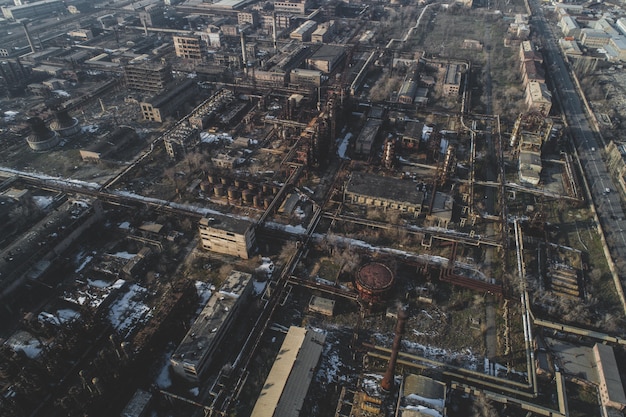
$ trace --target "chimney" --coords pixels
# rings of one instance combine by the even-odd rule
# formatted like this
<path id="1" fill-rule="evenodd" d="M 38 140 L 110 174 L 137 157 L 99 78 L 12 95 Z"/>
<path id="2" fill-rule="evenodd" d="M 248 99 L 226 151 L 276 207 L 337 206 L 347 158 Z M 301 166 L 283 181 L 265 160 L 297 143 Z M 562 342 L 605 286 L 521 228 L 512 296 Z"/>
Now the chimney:
<path id="1" fill-rule="evenodd" d="M 390 392 L 394 385 L 394 373 L 403 333 L 405 329 L 405 325 L 408 318 L 408 315 L 406 311 L 403 307 L 399 307 L 398 312 L 398 319 L 395 330 L 395 335 L 393 343 L 392 350 L 388 366 L 384 376 L 380 384 L 381 389 L 386 392 Z"/>
<path id="2" fill-rule="evenodd" d="M 242 56 L 243 64 L 246 75 L 247 75 L 248 71 L 247 59 L 247 55 L 245 39 L 243 31 L 240 31 L 240 38 L 241 42 Z"/>

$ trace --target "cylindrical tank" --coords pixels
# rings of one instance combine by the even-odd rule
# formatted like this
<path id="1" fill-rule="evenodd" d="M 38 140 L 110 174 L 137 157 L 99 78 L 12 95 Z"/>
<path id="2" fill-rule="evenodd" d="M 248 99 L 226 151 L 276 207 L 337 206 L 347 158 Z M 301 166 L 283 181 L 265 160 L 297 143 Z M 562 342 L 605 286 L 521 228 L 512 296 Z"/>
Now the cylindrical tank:
<path id="1" fill-rule="evenodd" d="M 271 188 L 272 187 L 268 184 L 262 184 L 262 191 L 264 194 L 268 194 L 270 192 Z"/>
<path id="2" fill-rule="evenodd" d="M 210 184 L 214 184 L 218 182 L 219 182 L 219 178 L 215 175 L 214 174 L 210 174 L 209 176 L 208 174 L 208 181 Z"/>
<path id="3" fill-rule="evenodd" d="M 243 181 L 239 179 L 235 179 L 234 182 L 234 186 L 238 188 L 242 188 L 242 184 L 245 185 Z"/>
<path id="4" fill-rule="evenodd" d="M 224 194 L 224 186 L 220 184 L 216 184 L 213 189 L 216 197 L 222 197 Z"/>
<path id="5" fill-rule="evenodd" d="M 220 178 L 221 184 L 226 185 L 230 184 L 229 183 L 228 178 L 224 177 L 222 177 Z"/>
<path id="6" fill-rule="evenodd" d="M 253 192 L 249 190 L 244 190 L 242 193 L 242 199 L 244 204 L 252 204 L 253 200 Z"/>
<path id="7" fill-rule="evenodd" d="M 260 194 L 256 194 L 253 198 L 253 205 L 257 208 L 261 208 L 263 203 L 262 202 L 262 195 Z"/>
<path id="8" fill-rule="evenodd" d="M 280 188 L 281 187 L 277 185 L 273 185 L 272 188 L 272 194 L 275 195 L 279 192 Z"/>
<path id="9" fill-rule="evenodd" d="M 265 198 L 264 199 L 264 208 L 267 209 L 268 209 L 271 203 L 272 199 L 272 198 L 267 197 Z"/>
<path id="10" fill-rule="evenodd" d="M 231 199 L 236 199 L 240 197 L 240 191 L 235 187 L 233 186 L 228 188 L 228 198 Z"/>
<path id="11" fill-rule="evenodd" d="M 360 296 L 364 300 L 371 303 L 376 303 L 383 300 L 393 286 L 395 279 L 391 270 L 384 264 L 376 262 L 372 262 L 362 266 L 359 270 L 356 277 L 356 286 Z"/>
<path id="12" fill-rule="evenodd" d="M 213 188 L 210 182 L 208 181 L 202 181 L 200 184 L 200 188 L 202 192 L 206 193 L 210 193 Z"/>
<path id="13" fill-rule="evenodd" d="M 255 184 L 248 182 L 247 184 L 247 188 L 250 190 L 254 190 L 256 188 L 255 185 Z"/>

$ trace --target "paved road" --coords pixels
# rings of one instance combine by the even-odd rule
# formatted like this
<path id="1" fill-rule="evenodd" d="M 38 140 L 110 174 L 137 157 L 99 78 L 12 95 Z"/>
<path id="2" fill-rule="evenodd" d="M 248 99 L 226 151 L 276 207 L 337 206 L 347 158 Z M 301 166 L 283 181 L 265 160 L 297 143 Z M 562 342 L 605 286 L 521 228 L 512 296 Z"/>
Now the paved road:
<path id="1" fill-rule="evenodd" d="M 626 222 L 619 195 L 602 157 L 601 144 L 597 141 L 589 123 L 583 103 L 573 82 L 566 63 L 556 42 L 555 37 L 549 26 L 554 24 L 546 20 L 544 13 L 536 1 L 532 0 L 530 4 L 532 9 L 534 26 L 543 40 L 543 50 L 549 74 L 554 83 L 554 89 L 559 98 L 579 155 L 580 161 L 591 190 L 592 195 L 601 224 L 603 228 L 612 257 L 616 261 L 620 259 L 626 259 Z M 620 278 L 626 277 L 626 266 L 616 263 Z"/>

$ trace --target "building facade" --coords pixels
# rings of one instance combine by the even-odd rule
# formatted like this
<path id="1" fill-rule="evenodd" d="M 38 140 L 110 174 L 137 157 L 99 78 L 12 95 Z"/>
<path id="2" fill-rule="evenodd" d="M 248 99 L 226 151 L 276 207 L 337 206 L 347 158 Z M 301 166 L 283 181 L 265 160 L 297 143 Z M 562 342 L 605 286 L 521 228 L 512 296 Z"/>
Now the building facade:
<path id="1" fill-rule="evenodd" d="M 249 259 L 255 251 L 256 241 L 254 226 L 251 222 L 230 217 L 215 215 L 209 218 L 204 218 L 200 220 L 199 227 L 202 248 L 206 250 L 224 254 L 236 256 L 245 259 Z"/>

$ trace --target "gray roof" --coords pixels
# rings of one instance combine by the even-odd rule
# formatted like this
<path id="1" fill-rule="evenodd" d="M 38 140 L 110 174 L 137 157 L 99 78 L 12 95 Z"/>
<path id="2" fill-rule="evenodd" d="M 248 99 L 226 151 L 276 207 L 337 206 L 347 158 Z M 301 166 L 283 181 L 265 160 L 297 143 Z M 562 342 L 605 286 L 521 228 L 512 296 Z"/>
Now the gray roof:
<path id="1" fill-rule="evenodd" d="M 245 234 L 247 230 L 251 227 L 252 223 L 251 221 L 236 218 L 225 215 L 211 214 L 210 217 L 203 218 L 199 221 L 201 226 L 205 226 L 216 229 L 239 234 Z"/>
<path id="2" fill-rule="evenodd" d="M 417 190 L 418 184 L 412 181 L 380 176 L 372 174 L 353 172 L 347 188 L 348 192 L 356 194 L 379 198 L 387 200 L 395 201 L 419 205 L 423 203 L 424 199 L 424 193 Z"/>

